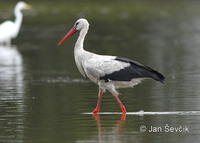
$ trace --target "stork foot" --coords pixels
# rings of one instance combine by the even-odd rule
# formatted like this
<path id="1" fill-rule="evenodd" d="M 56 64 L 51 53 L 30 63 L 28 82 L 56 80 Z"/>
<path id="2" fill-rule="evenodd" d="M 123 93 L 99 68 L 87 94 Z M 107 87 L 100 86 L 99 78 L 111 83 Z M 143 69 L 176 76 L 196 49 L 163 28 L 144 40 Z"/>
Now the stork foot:
<path id="1" fill-rule="evenodd" d="M 103 91 L 99 89 L 99 93 L 97 105 L 93 112 L 93 114 L 98 113 L 100 109 L 100 105 L 103 92 Z"/>
<path id="2" fill-rule="evenodd" d="M 93 114 L 95 114 L 99 112 L 99 109 L 97 108 L 95 108 L 93 112 Z"/>
<path id="3" fill-rule="evenodd" d="M 126 113 L 126 109 L 123 105 L 121 106 L 120 106 L 123 113 Z"/>
<path id="4" fill-rule="evenodd" d="M 120 100 L 117 95 L 116 93 L 115 96 L 115 97 L 120 106 L 121 109 L 123 113 L 126 113 L 126 111 L 125 107 Z"/>

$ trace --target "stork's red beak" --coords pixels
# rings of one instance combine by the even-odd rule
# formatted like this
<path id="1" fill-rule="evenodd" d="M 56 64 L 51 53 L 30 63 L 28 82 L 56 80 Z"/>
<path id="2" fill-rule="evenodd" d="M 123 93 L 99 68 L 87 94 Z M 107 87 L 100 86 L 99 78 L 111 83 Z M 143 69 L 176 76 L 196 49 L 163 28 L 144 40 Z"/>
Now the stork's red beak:
<path id="1" fill-rule="evenodd" d="M 63 43 L 77 31 L 76 28 L 77 27 L 73 27 L 66 35 L 59 43 L 58 46 L 62 44 Z"/>

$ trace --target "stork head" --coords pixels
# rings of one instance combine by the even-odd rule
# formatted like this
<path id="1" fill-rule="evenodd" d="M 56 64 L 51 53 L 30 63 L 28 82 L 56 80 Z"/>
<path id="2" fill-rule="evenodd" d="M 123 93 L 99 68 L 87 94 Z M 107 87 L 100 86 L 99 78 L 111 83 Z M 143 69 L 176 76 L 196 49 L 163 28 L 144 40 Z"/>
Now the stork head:
<path id="1" fill-rule="evenodd" d="M 75 23 L 74 26 L 66 35 L 59 43 L 58 46 L 62 44 L 64 42 L 75 33 L 78 31 L 83 31 L 84 29 L 87 33 L 88 27 L 89 29 L 89 24 L 87 20 L 83 18 L 80 18 L 82 19 L 78 19 Z"/>
<path id="2" fill-rule="evenodd" d="M 83 18 L 79 19 L 75 22 L 74 28 L 75 27 L 77 31 L 80 30 L 82 30 L 84 28 L 88 28 L 89 26 L 89 24 L 87 20 Z"/>

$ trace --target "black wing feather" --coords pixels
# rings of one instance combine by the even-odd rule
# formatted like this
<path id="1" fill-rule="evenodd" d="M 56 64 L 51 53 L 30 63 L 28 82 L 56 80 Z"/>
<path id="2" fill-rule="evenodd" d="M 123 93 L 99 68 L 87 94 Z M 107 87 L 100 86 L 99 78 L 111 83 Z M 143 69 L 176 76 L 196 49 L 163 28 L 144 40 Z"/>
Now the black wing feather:
<path id="1" fill-rule="evenodd" d="M 109 80 L 118 81 L 130 81 L 134 78 L 154 78 L 152 79 L 162 82 L 160 83 L 164 83 L 165 81 L 165 77 L 160 73 L 155 70 L 152 69 L 148 67 L 146 67 L 139 63 L 129 59 L 120 57 L 117 57 L 114 59 L 123 62 L 130 63 L 130 66 L 126 67 L 125 68 L 118 71 L 114 72 L 110 74 L 107 74 L 101 77 L 100 76 L 100 80 L 105 80 L 105 82 L 108 82 Z"/>

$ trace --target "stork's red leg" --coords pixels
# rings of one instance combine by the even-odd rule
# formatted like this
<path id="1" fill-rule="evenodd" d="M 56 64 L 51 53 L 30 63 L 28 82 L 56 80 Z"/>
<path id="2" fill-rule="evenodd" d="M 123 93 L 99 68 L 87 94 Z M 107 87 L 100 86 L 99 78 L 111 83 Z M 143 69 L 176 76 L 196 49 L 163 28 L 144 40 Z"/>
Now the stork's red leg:
<path id="1" fill-rule="evenodd" d="M 123 113 L 126 113 L 126 110 L 124 106 L 120 100 L 117 94 L 114 95 L 116 99 L 120 106 Z"/>
<path id="2" fill-rule="evenodd" d="M 99 93 L 97 105 L 93 112 L 94 113 L 98 113 L 100 109 L 100 105 L 103 92 L 104 91 L 100 90 Z"/>

